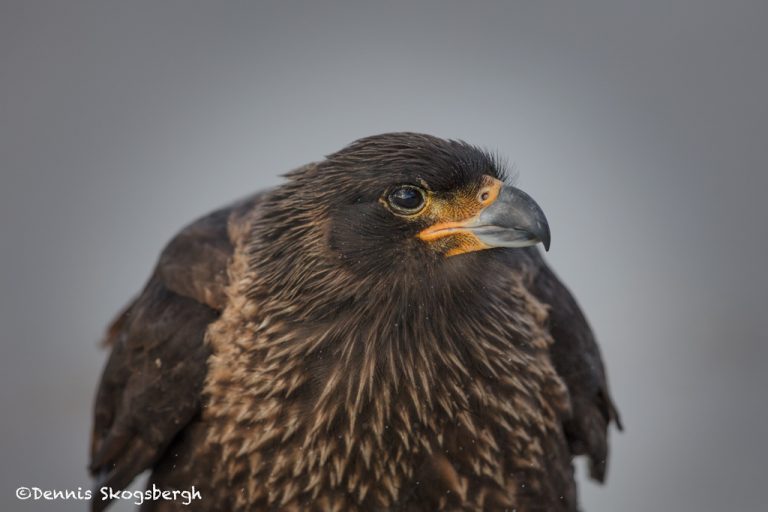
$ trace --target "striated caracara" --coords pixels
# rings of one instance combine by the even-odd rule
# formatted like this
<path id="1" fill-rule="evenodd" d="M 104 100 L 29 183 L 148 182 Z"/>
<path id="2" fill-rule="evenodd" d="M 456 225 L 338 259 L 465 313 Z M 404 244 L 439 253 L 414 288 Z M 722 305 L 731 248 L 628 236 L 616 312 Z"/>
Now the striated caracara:
<path id="1" fill-rule="evenodd" d="M 572 459 L 587 454 L 592 477 L 602 482 L 606 469 L 608 424 L 619 419 L 610 398 L 598 347 L 578 305 L 543 260 L 536 244 L 550 245 L 549 227 L 541 209 L 526 193 L 509 185 L 496 159 L 472 145 L 413 133 L 392 133 L 362 139 L 320 161 L 288 173 L 286 183 L 203 217 L 182 230 L 165 248 L 145 288 L 112 324 L 105 339 L 112 348 L 96 397 L 90 468 L 100 485 L 121 489 L 149 468 L 150 484 L 162 489 L 198 489 L 202 498 L 187 507 L 177 500 L 146 500 L 144 510 L 251 511 L 414 511 L 465 510 L 576 511 L 577 502 Z M 102 510 L 109 503 L 94 493 L 93 510 Z"/>

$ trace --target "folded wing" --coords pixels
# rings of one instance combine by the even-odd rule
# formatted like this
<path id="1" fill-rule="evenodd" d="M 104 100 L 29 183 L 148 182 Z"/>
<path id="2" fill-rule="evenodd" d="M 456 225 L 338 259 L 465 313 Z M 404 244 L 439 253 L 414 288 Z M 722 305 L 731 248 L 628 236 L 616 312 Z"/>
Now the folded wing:
<path id="1" fill-rule="evenodd" d="M 227 268 L 233 250 L 228 231 L 231 216 L 255 206 L 258 196 L 230 207 L 215 212 L 186 227 L 165 248 L 151 277 L 142 292 L 117 318 L 108 330 L 104 343 L 112 348 L 96 395 L 89 470 L 97 479 L 97 486 L 110 486 L 115 490 L 125 488 L 136 476 L 156 463 L 174 438 L 190 421 L 200 409 L 201 394 L 210 350 L 205 341 L 207 326 L 217 319 L 226 302 Z M 92 500 L 93 510 L 103 510 L 109 502 Z"/>
<path id="2" fill-rule="evenodd" d="M 569 391 L 572 407 L 572 415 L 564 421 L 564 431 L 573 455 L 587 455 L 590 463 L 590 477 L 601 482 L 605 479 L 608 453 L 607 427 L 612 421 L 622 428 L 618 413 L 611 399 L 600 353 L 592 332 L 584 316 L 572 295 L 542 260 L 538 272 L 533 282 L 531 292 L 543 303 L 549 307 L 549 326 L 554 342 L 550 349 L 551 356 L 556 369 L 565 382 Z"/>

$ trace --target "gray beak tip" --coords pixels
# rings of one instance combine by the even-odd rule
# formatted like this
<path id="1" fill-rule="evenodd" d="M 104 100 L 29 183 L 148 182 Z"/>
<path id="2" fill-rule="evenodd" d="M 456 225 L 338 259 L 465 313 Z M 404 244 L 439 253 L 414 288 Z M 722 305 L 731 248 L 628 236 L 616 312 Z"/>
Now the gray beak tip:
<path id="1" fill-rule="evenodd" d="M 550 247 L 551 237 L 550 233 L 549 226 L 545 224 L 545 228 L 541 241 L 544 247 L 546 252 L 548 252 Z"/>

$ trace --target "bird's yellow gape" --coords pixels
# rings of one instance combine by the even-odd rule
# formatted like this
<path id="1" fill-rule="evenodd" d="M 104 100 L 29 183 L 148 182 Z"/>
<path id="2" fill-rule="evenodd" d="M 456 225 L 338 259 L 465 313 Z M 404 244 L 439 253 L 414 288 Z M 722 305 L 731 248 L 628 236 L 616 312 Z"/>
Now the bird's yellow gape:
<path id="1" fill-rule="evenodd" d="M 428 243 L 437 243 L 447 257 L 470 252 L 498 247 L 524 247 L 534 245 L 541 241 L 548 250 L 550 241 L 549 227 L 544 213 L 535 201 L 523 191 L 503 184 L 500 180 L 486 175 L 478 190 L 460 194 L 447 198 L 434 198 L 430 205 L 430 216 L 437 222 L 418 233 L 418 238 Z"/>
<path id="2" fill-rule="evenodd" d="M 503 185 L 500 180 L 486 175 L 480 188 L 475 195 L 474 190 L 467 191 L 445 199 L 435 199 L 431 206 L 431 216 L 439 221 L 417 234 L 419 238 L 426 242 L 433 242 L 438 241 L 448 246 L 445 256 L 451 256 L 491 248 L 470 231 L 469 227 L 475 223 L 481 212 L 496 200 Z"/>

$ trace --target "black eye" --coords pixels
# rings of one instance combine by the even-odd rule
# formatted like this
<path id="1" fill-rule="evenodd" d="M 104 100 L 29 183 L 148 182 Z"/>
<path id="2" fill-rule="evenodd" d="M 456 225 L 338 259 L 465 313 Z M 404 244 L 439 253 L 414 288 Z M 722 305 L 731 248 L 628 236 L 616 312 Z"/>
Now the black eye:
<path id="1" fill-rule="evenodd" d="M 419 188 L 411 186 L 402 186 L 395 189 L 389 194 L 388 199 L 390 206 L 397 211 L 403 213 L 412 214 L 421 210 L 425 203 L 425 199 L 424 192 Z"/>

